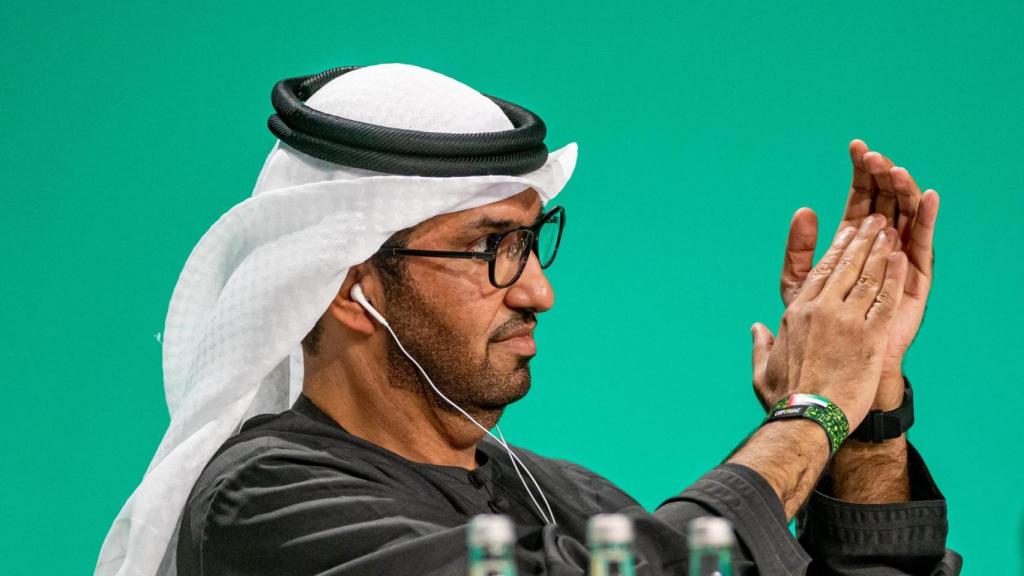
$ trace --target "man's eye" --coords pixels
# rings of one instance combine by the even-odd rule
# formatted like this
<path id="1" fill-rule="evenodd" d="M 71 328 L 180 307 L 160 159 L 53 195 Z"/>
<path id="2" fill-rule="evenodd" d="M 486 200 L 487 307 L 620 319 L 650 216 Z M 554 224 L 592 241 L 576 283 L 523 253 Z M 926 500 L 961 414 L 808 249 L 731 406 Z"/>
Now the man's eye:
<path id="1" fill-rule="evenodd" d="M 498 234 L 493 234 L 482 238 L 475 243 L 470 248 L 470 252 L 485 252 L 493 250 L 498 240 Z"/>

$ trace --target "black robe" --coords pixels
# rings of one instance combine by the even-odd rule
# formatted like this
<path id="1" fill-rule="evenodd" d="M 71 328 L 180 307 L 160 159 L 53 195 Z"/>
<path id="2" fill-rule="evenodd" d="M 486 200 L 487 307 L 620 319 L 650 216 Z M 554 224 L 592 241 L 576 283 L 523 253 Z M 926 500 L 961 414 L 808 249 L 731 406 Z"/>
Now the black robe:
<path id="1" fill-rule="evenodd" d="M 252 418 L 220 448 L 197 480 L 180 519 L 176 555 L 170 550 L 164 564 L 176 565 L 179 576 L 280 575 L 298 576 L 405 575 L 455 575 L 467 573 L 466 526 L 472 516 L 483 513 L 507 513 L 517 525 L 516 556 L 519 574 L 584 575 L 588 566 L 584 527 L 591 515 L 615 511 L 632 517 L 635 527 L 638 576 L 686 574 L 687 554 L 685 527 L 695 516 L 720 515 L 731 521 L 740 540 L 734 556 L 738 574 L 958 574 L 960 557 L 944 548 L 947 528 L 945 503 L 917 452 L 910 447 L 911 503 L 862 505 L 837 501 L 816 490 L 801 515 L 799 541 L 790 534 L 780 500 L 765 480 L 749 467 L 733 464 L 720 464 L 651 514 L 615 485 L 581 466 L 514 448 L 539 482 L 553 510 L 557 526 L 544 526 L 502 448 L 488 437 L 478 445 L 476 470 L 412 462 L 350 434 L 302 395 L 290 411 Z"/>

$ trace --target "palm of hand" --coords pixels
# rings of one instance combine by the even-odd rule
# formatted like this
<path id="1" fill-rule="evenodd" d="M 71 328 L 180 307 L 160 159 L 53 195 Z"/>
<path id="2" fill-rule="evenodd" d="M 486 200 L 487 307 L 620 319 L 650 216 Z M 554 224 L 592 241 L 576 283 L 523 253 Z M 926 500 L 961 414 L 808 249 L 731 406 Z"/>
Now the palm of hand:
<path id="1" fill-rule="evenodd" d="M 922 275 L 914 266 L 910 266 L 906 282 L 904 294 L 891 327 L 885 354 L 885 362 L 883 366 L 883 374 L 897 376 L 901 374 L 903 357 L 916 336 L 922 322 L 931 281 Z"/>

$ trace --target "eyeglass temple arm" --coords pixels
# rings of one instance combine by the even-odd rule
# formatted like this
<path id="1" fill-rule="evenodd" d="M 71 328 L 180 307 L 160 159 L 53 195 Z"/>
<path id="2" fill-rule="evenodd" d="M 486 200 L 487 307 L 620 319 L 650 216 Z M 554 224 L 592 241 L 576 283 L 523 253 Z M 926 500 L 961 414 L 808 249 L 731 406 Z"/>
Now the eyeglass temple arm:
<path id="1" fill-rule="evenodd" d="M 469 252 L 447 251 L 424 250 L 401 248 L 391 248 L 386 251 L 387 254 L 415 256 L 432 257 L 452 258 L 475 259 L 489 261 L 495 259 L 496 253 L 490 252 Z"/>

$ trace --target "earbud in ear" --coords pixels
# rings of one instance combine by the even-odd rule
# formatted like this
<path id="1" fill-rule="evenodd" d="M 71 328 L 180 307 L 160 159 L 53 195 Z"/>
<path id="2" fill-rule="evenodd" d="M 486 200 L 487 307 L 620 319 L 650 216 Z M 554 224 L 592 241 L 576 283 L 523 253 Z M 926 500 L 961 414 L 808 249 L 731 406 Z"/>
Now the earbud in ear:
<path id="1" fill-rule="evenodd" d="M 350 291 L 350 297 L 361 304 L 367 303 L 365 296 L 359 283 L 355 283 L 352 287 Z"/>
<path id="2" fill-rule="evenodd" d="M 380 323 L 385 326 L 389 326 L 387 322 L 384 318 L 369 302 L 366 298 L 359 283 L 353 285 L 350 291 L 350 297 L 361 305 L 372 316 Z"/>

